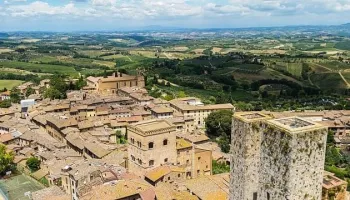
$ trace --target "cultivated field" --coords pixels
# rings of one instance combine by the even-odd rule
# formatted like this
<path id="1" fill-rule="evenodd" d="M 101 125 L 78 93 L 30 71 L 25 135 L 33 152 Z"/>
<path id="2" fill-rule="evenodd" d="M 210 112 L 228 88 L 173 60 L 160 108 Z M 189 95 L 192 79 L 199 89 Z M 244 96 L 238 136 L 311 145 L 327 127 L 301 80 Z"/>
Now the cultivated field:
<path id="1" fill-rule="evenodd" d="M 0 63 L 0 67 L 11 68 L 26 70 L 28 71 L 41 73 L 49 73 L 53 74 L 54 73 L 58 73 L 70 75 L 76 75 L 78 74 L 74 67 L 71 67 L 59 65 L 39 64 L 30 63 L 14 61 L 1 61 Z"/>
<path id="2" fill-rule="evenodd" d="M 14 87 L 21 85 L 23 82 L 24 81 L 16 80 L 0 80 L 0 89 L 2 89 L 6 88 L 10 90 L 11 89 Z"/>

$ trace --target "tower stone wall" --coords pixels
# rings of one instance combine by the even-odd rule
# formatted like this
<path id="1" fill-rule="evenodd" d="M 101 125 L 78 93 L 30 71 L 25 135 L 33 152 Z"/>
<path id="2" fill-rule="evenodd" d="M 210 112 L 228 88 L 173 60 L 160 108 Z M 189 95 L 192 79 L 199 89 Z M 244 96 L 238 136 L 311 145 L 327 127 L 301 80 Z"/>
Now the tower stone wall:
<path id="1" fill-rule="evenodd" d="M 317 200 L 321 199 L 322 193 L 323 169 L 324 164 L 327 132 L 327 128 L 323 126 L 296 117 L 271 120 L 258 113 L 236 113 L 233 118 L 232 129 L 231 158 L 231 165 L 230 200 Z"/>
<path id="2" fill-rule="evenodd" d="M 238 114 L 234 116 L 232 124 L 232 133 L 231 137 L 232 141 L 231 148 L 231 177 L 235 177 L 230 179 L 231 183 L 230 192 L 231 196 L 230 197 L 231 200 L 256 200 L 257 196 L 259 180 L 258 179 L 259 175 L 260 161 L 260 147 L 262 132 L 264 124 L 263 125 L 262 120 L 270 119 L 267 116 L 259 114 L 248 114 L 240 115 Z"/>

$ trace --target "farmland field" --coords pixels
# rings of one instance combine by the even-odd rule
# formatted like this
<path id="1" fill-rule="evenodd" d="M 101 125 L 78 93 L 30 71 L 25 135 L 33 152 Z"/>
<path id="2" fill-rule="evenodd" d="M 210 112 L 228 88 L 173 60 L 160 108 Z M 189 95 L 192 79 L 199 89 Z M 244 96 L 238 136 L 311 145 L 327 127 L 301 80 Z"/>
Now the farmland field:
<path id="1" fill-rule="evenodd" d="M 88 56 L 92 58 L 98 57 L 106 53 L 111 53 L 111 51 L 94 50 L 93 50 L 81 50 L 83 51 L 78 51 L 79 54 L 80 52 L 80 54 Z"/>
<path id="2" fill-rule="evenodd" d="M 348 64 L 336 61 L 330 61 L 328 62 L 320 62 L 319 65 L 321 65 L 330 69 L 335 70 L 349 69 L 350 68 L 350 64 Z"/>
<path id="3" fill-rule="evenodd" d="M 295 76 L 301 76 L 302 70 L 302 63 L 289 63 L 277 62 L 275 66 L 275 68 L 286 71 Z"/>
<path id="4" fill-rule="evenodd" d="M 312 74 L 310 77 L 313 83 L 321 88 L 327 89 L 346 88 L 346 86 L 344 82 L 340 76 L 339 73 L 324 73 L 322 74 Z"/>
<path id="5" fill-rule="evenodd" d="M 115 63 L 114 62 L 104 61 L 99 60 L 95 60 L 91 63 L 94 64 L 105 66 L 112 68 L 115 67 Z"/>
<path id="6" fill-rule="evenodd" d="M 74 67 L 71 67 L 59 65 L 39 64 L 30 63 L 14 61 L 1 61 L 0 63 L 0 67 L 10 68 L 21 69 L 33 72 L 52 73 L 60 73 L 70 75 L 76 75 L 78 74 Z"/>
<path id="7" fill-rule="evenodd" d="M 20 85 L 24 82 L 23 81 L 15 80 L 0 80 L 0 89 L 6 88 L 8 89 L 12 89 L 12 88 Z"/>
<path id="8" fill-rule="evenodd" d="M 12 49 L 4 48 L 0 48 L 0 55 L 2 53 L 6 53 L 14 51 Z"/>

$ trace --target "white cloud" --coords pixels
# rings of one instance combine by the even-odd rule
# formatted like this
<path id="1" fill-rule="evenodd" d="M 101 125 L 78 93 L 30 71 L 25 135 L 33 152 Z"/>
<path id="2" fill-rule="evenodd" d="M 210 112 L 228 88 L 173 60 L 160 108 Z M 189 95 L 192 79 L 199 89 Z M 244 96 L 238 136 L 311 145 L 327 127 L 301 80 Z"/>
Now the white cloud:
<path id="1" fill-rule="evenodd" d="M 25 17 L 45 15 L 83 17 L 98 17 L 128 19 L 158 19 L 162 20 L 191 17 L 213 18 L 223 16 L 237 16 L 241 15 L 254 17 L 261 16 L 279 16 L 284 15 L 289 16 L 294 15 L 319 14 L 326 15 L 329 13 L 337 13 L 350 11 L 350 0 L 228 0 L 228 3 L 222 4 L 215 3 L 215 0 L 72 0 L 69 4 L 58 6 L 54 6 L 41 0 L 30 3 L 25 0 L 5 0 L 5 2 L 18 2 L 15 4 L 9 4 L 5 5 L 6 12 L 11 16 L 18 17 Z M 75 5 L 74 2 L 80 2 Z"/>
<path id="2" fill-rule="evenodd" d="M 4 4 L 10 4 L 20 2 L 25 2 L 28 0 L 4 0 Z"/>
<path id="3" fill-rule="evenodd" d="M 117 1 L 115 0 L 91 0 L 91 4 L 95 6 L 107 6 L 116 5 Z"/>
<path id="4" fill-rule="evenodd" d="M 30 4 L 26 5 L 15 5 L 7 7 L 7 9 L 13 17 L 14 16 L 20 16 L 25 17 L 29 16 L 46 15 L 79 15 L 79 9 L 77 9 L 73 3 L 69 3 L 63 6 L 51 6 L 46 2 L 39 1 L 35 1 Z"/>

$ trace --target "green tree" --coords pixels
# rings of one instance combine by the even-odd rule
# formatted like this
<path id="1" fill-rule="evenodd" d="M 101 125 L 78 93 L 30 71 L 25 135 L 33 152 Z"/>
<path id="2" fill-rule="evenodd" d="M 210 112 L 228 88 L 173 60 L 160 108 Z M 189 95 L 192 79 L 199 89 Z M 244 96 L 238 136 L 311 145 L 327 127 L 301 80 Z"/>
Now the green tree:
<path id="1" fill-rule="evenodd" d="M 62 93 L 66 94 L 64 93 L 67 91 L 68 87 L 68 86 L 65 82 L 65 77 L 61 75 L 55 75 L 51 77 L 50 82 L 50 88 L 52 88 L 56 89 Z"/>
<path id="2" fill-rule="evenodd" d="M 81 75 L 78 81 L 77 81 L 75 85 L 77 87 L 74 87 L 78 90 L 79 90 L 86 86 L 87 84 L 87 83 L 83 78 Z"/>
<path id="3" fill-rule="evenodd" d="M 207 133 L 210 138 L 217 139 L 220 147 L 223 152 L 229 152 L 230 147 L 231 135 L 231 130 L 232 118 L 233 112 L 228 110 L 221 110 L 223 111 L 214 112 L 209 115 L 205 121 L 206 125 L 206 129 Z"/>
<path id="4" fill-rule="evenodd" d="M 29 87 L 26 91 L 25 97 L 26 96 L 27 97 L 35 93 L 35 90 L 33 88 Z"/>
<path id="5" fill-rule="evenodd" d="M 186 95 L 184 91 L 179 91 L 177 95 L 177 98 L 182 98 L 186 97 Z"/>
<path id="6" fill-rule="evenodd" d="M 45 99 L 46 98 L 49 98 L 53 100 L 54 99 L 61 99 L 63 98 L 63 94 L 58 90 L 54 88 L 51 88 L 51 87 L 47 89 L 46 90 L 43 95 Z"/>
<path id="7" fill-rule="evenodd" d="M 6 146 L 2 144 L 0 144 L 0 174 L 4 174 L 6 171 L 10 170 L 13 165 L 14 155 L 14 153 L 12 151 L 8 152 Z"/>
<path id="8" fill-rule="evenodd" d="M 10 98 L 13 103 L 19 103 L 21 99 L 20 89 L 19 91 L 17 88 L 13 88 L 10 93 Z"/>
<path id="9" fill-rule="evenodd" d="M 30 157 L 26 162 L 27 167 L 32 171 L 30 172 L 34 172 L 40 169 L 40 166 L 41 162 L 38 158 L 34 157 Z"/>
<path id="10" fill-rule="evenodd" d="M 7 108 L 11 107 L 11 100 L 10 100 L 6 99 L 8 100 L 4 100 L 0 102 L 0 108 Z"/>
<path id="11" fill-rule="evenodd" d="M 216 174 L 226 173 L 230 172 L 230 166 L 224 163 L 218 163 L 217 161 L 213 160 L 212 165 L 213 172 L 214 176 Z"/>
<path id="12" fill-rule="evenodd" d="M 108 77 L 106 69 L 105 68 L 103 75 L 104 78 L 107 78 Z"/>
<path id="13" fill-rule="evenodd" d="M 123 134 L 121 134 L 123 133 L 119 130 L 116 131 L 117 143 L 120 144 L 126 144 L 127 140 L 125 135 Z"/>

